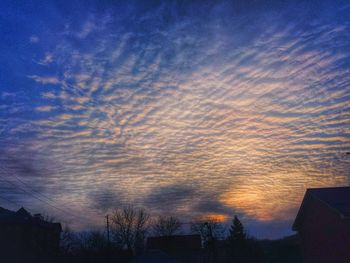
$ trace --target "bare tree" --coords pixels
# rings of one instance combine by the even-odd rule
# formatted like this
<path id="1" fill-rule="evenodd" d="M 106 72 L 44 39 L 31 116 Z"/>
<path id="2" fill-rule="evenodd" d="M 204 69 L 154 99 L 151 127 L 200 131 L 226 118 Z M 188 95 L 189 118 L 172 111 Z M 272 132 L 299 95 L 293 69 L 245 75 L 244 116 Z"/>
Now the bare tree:
<path id="1" fill-rule="evenodd" d="M 132 206 L 128 206 L 121 209 L 117 209 L 113 214 L 111 220 L 111 229 L 114 241 L 119 247 L 134 251 L 135 252 L 143 248 L 144 240 L 148 225 L 149 215 L 142 209 L 136 209 Z"/>
<path id="2" fill-rule="evenodd" d="M 225 230 L 220 221 L 213 219 L 207 219 L 209 220 L 199 221 L 195 221 L 191 223 L 191 232 L 194 234 L 199 234 L 205 247 L 209 245 L 214 241 L 223 238 L 225 231 Z"/>
<path id="3" fill-rule="evenodd" d="M 209 220 L 193 222 L 191 225 L 191 232 L 195 234 L 199 234 L 201 237 L 205 251 L 206 262 L 218 262 L 217 240 L 222 239 L 224 235 L 225 231 L 224 227 L 222 225 L 219 220 L 211 219 L 207 219 Z"/>
<path id="4" fill-rule="evenodd" d="M 179 232 L 181 225 L 181 223 L 179 219 L 175 217 L 171 216 L 159 216 L 155 221 L 152 226 L 152 231 L 155 236 L 171 236 Z"/>
<path id="5" fill-rule="evenodd" d="M 79 240 L 76 235 L 72 232 L 68 225 L 66 225 L 61 233 L 60 244 L 60 248 L 61 252 L 65 255 L 74 253 L 74 251 L 76 251 L 79 246 Z"/>
<path id="6" fill-rule="evenodd" d="M 107 248 L 108 243 L 104 233 L 96 230 L 86 233 L 86 235 L 82 237 L 82 245 L 83 249 L 89 251 L 93 251 L 98 252 L 96 251 L 101 251 Z"/>

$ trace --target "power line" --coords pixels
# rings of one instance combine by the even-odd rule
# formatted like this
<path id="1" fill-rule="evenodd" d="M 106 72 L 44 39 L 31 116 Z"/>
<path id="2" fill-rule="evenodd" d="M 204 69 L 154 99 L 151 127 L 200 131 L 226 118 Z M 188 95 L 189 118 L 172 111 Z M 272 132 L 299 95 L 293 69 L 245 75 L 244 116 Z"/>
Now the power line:
<path id="1" fill-rule="evenodd" d="M 28 188 L 33 192 L 40 196 L 43 196 L 41 197 L 45 198 L 53 203 L 54 203 L 56 202 L 49 197 L 35 190 L 29 185 L 16 176 L 14 175 L 11 176 L 16 179 L 16 180 L 20 182 Z M 69 213 L 69 211 L 65 210 L 66 211 Z"/>
<path id="2" fill-rule="evenodd" d="M 86 218 L 79 216 L 76 215 L 70 212 L 58 207 L 50 202 L 47 201 L 35 195 L 31 192 L 19 186 L 12 182 L 13 181 L 8 180 L 1 175 L 0 175 L 3 179 L 3 181 L 4 181 L 16 188 L 17 188 L 23 192 L 31 196 L 37 200 L 46 204 L 52 208 L 53 208 L 66 214 L 68 214 L 73 217 L 78 219 L 81 223 L 84 223 L 84 222 L 82 222 L 81 219 L 85 219 L 86 220 L 85 223 L 88 223 L 86 222 L 90 222 L 90 220 Z"/>
<path id="3" fill-rule="evenodd" d="M 2 176 L 0 176 L 4 179 L 2 180 L 10 184 L 16 188 L 20 189 L 23 192 L 28 194 L 34 198 L 42 202 L 43 202 L 52 207 L 63 212 L 67 212 L 63 210 L 62 209 L 50 204 L 50 203 L 45 200 L 42 199 L 34 195 L 34 194 L 27 190 L 22 188 L 15 184 L 11 181 L 6 179 Z"/>
<path id="4" fill-rule="evenodd" d="M 6 198 L 2 196 L 0 196 L 0 199 L 2 199 L 6 201 L 16 205 L 20 207 L 21 205 L 14 201 Z"/>
<path id="5" fill-rule="evenodd" d="M 15 188 L 17 188 L 23 192 L 29 195 L 39 201 L 59 211 L 69 215 L 77 219 L 82 223 L 91 223 L 91 218 L 89 218 L 79 215 L 79 216 L 71 212 L 56 206 L 55 201 L 50 198 L 47 196 L 35 190 L 25 182 L 16 176 L 12 174 L 11 173 L 11 178 L 13 178 L 19 182 L 23 185 L 29 189 L 25 189 L 15 184 L 14 184 L 13 180 L 8 180 L 5 176 L 0 174 L 0 175 L 4 180 L 6 182 L 11 185 Z M 0 172 L 1 170 L 4 172 L 9 174 L 8 170 L 4 167 L 0 167 Z"/>

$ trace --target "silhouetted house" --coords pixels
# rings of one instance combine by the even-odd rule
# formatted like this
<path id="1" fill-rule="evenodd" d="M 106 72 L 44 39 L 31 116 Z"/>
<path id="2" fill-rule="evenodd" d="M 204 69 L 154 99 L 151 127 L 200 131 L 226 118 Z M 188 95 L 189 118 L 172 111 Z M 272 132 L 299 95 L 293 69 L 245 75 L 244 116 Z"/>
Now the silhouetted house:
<path id="1" fill-rule="evenodd" d="M 147 240 L 147 250 L 160 250 L 171 256 L 177 260 L 181 262 L 191 262 L 195 263 L 198 262 L 202 262 L 201 239 L 199 235 L 177 235 L 173 236 L 169 236 L 149 237 Z"/>
<path id="2" fill-rule="evenodd" d="M 293 225 L 293 230 L 300 234 L 303 257 L 305 263 L 336 263 L 350 262 L 350 187 L 338 187 L 336 188 L 319 188 L 307 190 L 301 205 L 300 209 Z"/>
<path id="3" fill-rule="evenodd" d="M 143 253 L 132 260 L 131 263 L 176 263 L 182 263 L 182 262 L 160 250 L 155 250 L 151 249 L 153 250 L 147 250 Z"/>
<path id="4" fill-rule="evenodd" d="M 40 214 L 32 215 L 22 207 L 17 211 L 11 211 L 0 207 L 0 258 L 11 259 L 11 262 L 18 260 L 21 262 L 21 259 L 26 259 L 26 261 L 36 258 L 50 256 L 54 255 L 58 253 L 61 227 L 61 223 L 52 223 L 44 220 Z"/>

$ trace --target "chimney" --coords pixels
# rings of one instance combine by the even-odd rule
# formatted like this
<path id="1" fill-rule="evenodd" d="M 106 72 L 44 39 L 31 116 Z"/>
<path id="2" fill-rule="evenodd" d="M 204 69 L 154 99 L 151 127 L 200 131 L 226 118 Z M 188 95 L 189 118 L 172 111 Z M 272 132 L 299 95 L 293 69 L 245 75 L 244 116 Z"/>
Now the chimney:
<path id="1" fill-rule="evenodd" d="M 38 214 L 34 214 L 33 218 L 34 216 L 34 219 L 42 221 L 43 220 L 44 220 L 43 216 L 39 213 Z"/>

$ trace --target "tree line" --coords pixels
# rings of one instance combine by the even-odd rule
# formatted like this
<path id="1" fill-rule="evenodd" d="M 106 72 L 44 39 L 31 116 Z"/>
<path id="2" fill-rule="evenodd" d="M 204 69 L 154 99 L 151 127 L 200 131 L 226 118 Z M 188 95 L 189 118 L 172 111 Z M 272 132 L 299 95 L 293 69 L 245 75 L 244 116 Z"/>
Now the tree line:
<path id="1" fill-rule="evenodd" d="M 73 233 L 67 226 L 63 231 L 61 237 L 61 254 L 65 259 L 66 262 L 73 261 L 91 262 L 100 261 L 102 257 L 105 263 L 110 259 L 114 262 L 127 262 L 136 255 L 140 254 L 145 248 L 145 241 L 147 237 L 156 236 L 171 236 L 185 233 L 181 221 L 177 217 L 169 215 L 163 215 L 153 218 L 143 209 L 136 208 L 132 206 L 127 206 L 119 209 L 116 209 L 110 217 L 108 235 L 103 231 L 94 231 L 79 233 Z M 202 249 L 204 262 L 233 262 L 237 263 L 244 262 L 250 263 L 251 262 L 277 262 L 282 259 L 285 262 L 299 262 L 299 257 L 297 248 L 293 247 L 287 250 L 285 255 L 280 255 L 274 258 L 274 255 L 268 255 L 267 250 L 273 250 L 273 245 L 268 242 L 261 242 L 248 235 L 242 223 L 235 215 L 228 230 L 220 221 L 210 217 L 206 220 L 195 220 L 190 223 L 190 229 L 184 234 L 195 234 L 200 235 L 202 242 Z"/>

